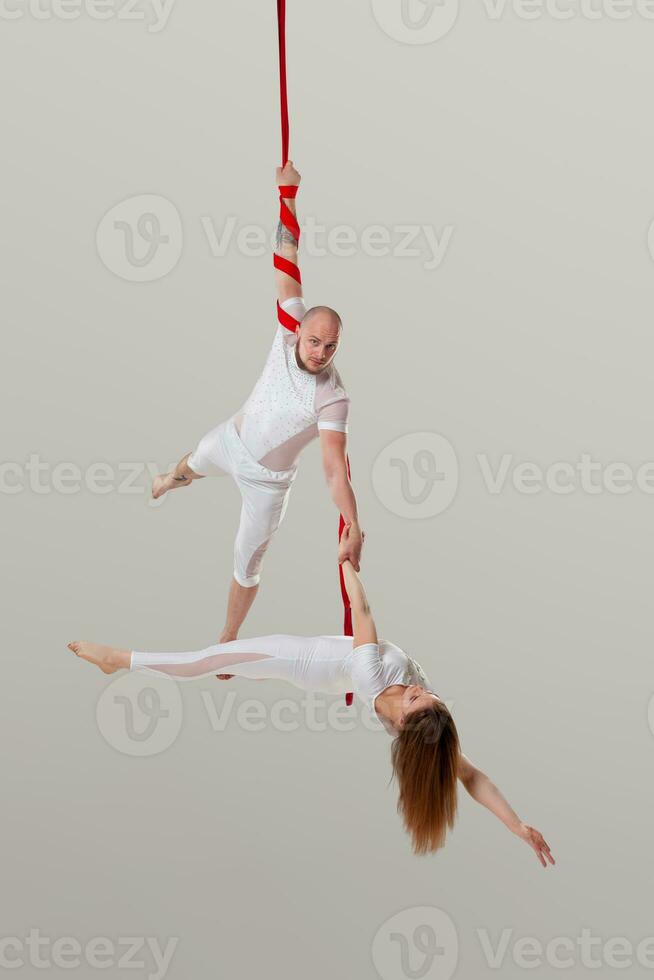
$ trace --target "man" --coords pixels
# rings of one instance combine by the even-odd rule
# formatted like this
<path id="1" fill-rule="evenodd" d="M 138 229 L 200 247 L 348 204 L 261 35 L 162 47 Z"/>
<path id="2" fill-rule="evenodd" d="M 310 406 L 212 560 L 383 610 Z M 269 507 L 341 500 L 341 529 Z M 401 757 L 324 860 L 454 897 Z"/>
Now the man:
<path id="1" fill-rule="evenodd" d="M 230 590 L 226 619 L 220 642 L 235 640 L 258 591 L 264 554 L 285 513 L 300 453 L 311 440 L 320 437 L 323 466 L 331 498 L 345 520 L 349 533 L 343 536 L 339 550 L 339 563 L 349 559 L 358 572 L 364 535 L 360 527 L 356 499 L 348 476 L 346 456 L 349 399 L 333 361 L 341 341 L 343 327 L 339 315 L 329 307 L 319 306 L 306 310 L 301 284 L 285 272 L 276 267 L 276 284 L 281 308 L 301 323 L 292 331 L 279 324 L 264 370 L 247 401 L 240 411 L 204 436 L 193 453 L 187 454 L 170 473 L 155 477 L 152 490 L 154 498 L 206 476 L 229 472 L 239 488 L 243 502 L 234 552 L 234 576 Z M 280 221 L 278 226 L 275 252 L 289 263 L 297 265 L 298 240 Z M 277 184 L 281 187 L 299 187 L 301 178 L 290 160 L 284 168 L 277 168 Z M 284 203 L 296 218 L 295 197 L 284 197 Z"/>

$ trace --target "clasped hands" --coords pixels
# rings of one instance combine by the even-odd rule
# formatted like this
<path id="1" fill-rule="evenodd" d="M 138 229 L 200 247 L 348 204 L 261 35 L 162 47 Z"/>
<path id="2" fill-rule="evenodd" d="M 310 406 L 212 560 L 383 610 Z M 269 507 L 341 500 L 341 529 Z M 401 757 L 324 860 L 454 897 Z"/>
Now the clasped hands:
<path id="1" fill-rule="evenodd" d="M 345 560 L 349 560 L 356 571 L 360 572 L 360 561 L 363 544 L 365 540 L 365 534 L 357 523 L 353 522 L 345 523 L 339 545 L 338 560 L 341 565 Z"/>

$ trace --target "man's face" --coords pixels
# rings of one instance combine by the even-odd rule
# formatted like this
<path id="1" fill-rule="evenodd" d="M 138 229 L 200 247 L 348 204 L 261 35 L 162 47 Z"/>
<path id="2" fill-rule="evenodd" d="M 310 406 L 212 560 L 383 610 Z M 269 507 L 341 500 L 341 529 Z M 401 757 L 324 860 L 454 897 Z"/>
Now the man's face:
<path id="1" fill-rule="evenodd" d="M 337 321 L 331 315 L 319 313 L 313 316 L 298 328 L 297 356 L 304 368 L 310 373 L 317 374 L 330 364 L 334 357 L 340 343 L 340 329 Z"/>

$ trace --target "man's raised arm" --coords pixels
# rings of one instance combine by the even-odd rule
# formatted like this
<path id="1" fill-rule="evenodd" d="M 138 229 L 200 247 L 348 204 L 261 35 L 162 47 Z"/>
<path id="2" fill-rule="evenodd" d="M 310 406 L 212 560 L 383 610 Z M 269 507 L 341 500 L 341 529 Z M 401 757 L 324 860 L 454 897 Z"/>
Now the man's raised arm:
<path id="1" fill-rule="evenodd" d="M 289 229 L 280 218 L 277 231 L 275 249 L 275 275 L 279 304 L 291 298 L 303 296 L 302 284 L 299 280 L 298 259 L 298 250 L 299 228 L 297 222 L 295 197 L 287 196 L 282 193 L 282 214 Z M 294 167 L 292 161 L 288 161 L 284 168 L 277 167 L 277 186 L 299 188 L 301 177 Z"/>

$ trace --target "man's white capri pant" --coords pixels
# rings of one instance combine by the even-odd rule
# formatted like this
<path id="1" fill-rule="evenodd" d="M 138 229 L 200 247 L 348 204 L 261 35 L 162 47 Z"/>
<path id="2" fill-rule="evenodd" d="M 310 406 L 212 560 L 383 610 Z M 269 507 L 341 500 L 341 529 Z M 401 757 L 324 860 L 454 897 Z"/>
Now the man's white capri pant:
<path id="1" fill-rule="evenodd" d="M 242 442 L 235 427 L 234 419 L 230 418 L 206 434 L 188 460 L 188 465 L 197 475 L 208 476 L 226 473 L 233 477 L 241 493 L 242 503 L 240 522 L 234 549 L 234 577 L 241 586 L 253 587 L 259 584 L 261 567 L 267 547 L 284 517 L 292 484 L 297 474 L 297 466 L 285 471 L 269 470 L 256 461 Z"/>

